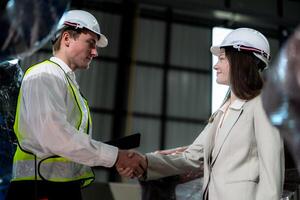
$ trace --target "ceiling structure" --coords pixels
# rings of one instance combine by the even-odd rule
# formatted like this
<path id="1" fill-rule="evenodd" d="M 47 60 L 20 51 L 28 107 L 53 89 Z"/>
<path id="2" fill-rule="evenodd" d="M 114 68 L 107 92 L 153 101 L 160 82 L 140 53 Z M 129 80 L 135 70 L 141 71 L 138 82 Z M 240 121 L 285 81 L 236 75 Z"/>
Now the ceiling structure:
<path id="1" fill-rule="evenodd" d="M 170 13 L 173 20 L 178 21 L 187 21 L 209 26 L 222 26 L 230 28 L 245 26 L 256 28 L 260 30 L 271 37 L 279 38 L 288 36 L 300 22 L 300 0 L 250 0 L 196 0 L 113 0 L 87 0 L 85 1 L 73 0 L 71 4 L 77 7 L 80 6 L 103 10 L 110 10 L 110 12 L 122 12 L 130 4 L 137 7 L 141 16 L 148 16 L 160 18 L 170 17 Z"/>

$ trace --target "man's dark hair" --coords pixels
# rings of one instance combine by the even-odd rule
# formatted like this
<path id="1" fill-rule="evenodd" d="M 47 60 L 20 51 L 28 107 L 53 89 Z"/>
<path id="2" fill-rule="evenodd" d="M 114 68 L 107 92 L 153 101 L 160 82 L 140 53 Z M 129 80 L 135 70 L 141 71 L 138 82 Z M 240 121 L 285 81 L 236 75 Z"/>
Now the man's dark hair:
<path id="1" fill-rule="evenodd" d="M 66 27 L 64 28 L 60 31 L 61 33 L 58 38 L 54 41 L 53 40 L 53 45 L 52 47 L 53 53 L 57 52 L 60 48 L 60 47 L 62 36 L 64 32 L 68 32 L 71 38 L 76 39 L 78 38 L 80 34 L 85 30 L 81 29 L 75 29 L 71 27 Z"/>

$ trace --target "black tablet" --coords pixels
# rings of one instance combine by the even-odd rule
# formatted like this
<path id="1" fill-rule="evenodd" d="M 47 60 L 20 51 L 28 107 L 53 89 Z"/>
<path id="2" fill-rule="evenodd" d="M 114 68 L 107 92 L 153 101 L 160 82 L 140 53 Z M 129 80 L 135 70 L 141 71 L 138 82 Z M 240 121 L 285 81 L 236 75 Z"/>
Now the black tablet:
<path id="1" fill-rule="evenodd" d="M 106 142 L 104 143 L 115 146 L 121 149 L 130 149 L 139 147 L 140 143 L 141 134 L 140 133 L 136 133 L 134 134 L 120 138 L 116 139 Z"/>

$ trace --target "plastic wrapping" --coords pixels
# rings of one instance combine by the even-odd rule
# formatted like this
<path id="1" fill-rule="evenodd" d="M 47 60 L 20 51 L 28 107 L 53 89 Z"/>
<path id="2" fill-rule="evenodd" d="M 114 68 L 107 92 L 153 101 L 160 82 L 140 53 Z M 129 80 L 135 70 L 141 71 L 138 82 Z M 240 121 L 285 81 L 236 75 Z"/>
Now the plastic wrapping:
<path id="1" fill-rule="evenodd" d="M 16 148 L 16 139 L 15 135 L 13 131 L 13 126 L 18 94 L 21 83 L 23 73 L 16 59 L 10 62 L 3 62 L 0 66 L 0 199 L 4 199 L 5 194 L 11 178 L 12 163 L 14 152 Z"/>
<path id="2" fill-rule="evenodd" d="M 298 168 L 298 172 L 300 172 L 300 100 L 300 32 L 300 28 L 298 28 L 280 51 L 279 55 L 274 63 L 270 68 L 266 74 L 266 83 L 262 93 L 263 105 L 272 124 L 279 128 L 281 134 L 285 140 Z"/>
<path id="3" fill-rule="evenodd" d="M 18 59 L 20 59 L 31 54 L 48 42 L 55 30 L 57 24 L 64 12 L 69 6 L 69 0 L 42 0 L 6 0 L 0 2 L 0 24 L 1 28 L 0 37 L 0 200 L 4 199 L 11 176 L 13 155 L 16 148 L 16 138 L 13 130 L 13 126 L 18 94 L 23 73 L 18 63 Z"/>
<path id="4" fill-rule="evenodd" d="M 176 200 L 202 200 L 202 192 L 203 178 L 199 178 L 183 183 L 177 185 L 175 191 L 176 196 Z"/>
<path id="5" fill-rule="evenodd" d="M 31 54 L 45 44 L 51 37 L 59 20 L 68 6 L 69 5 L 68 0 L 10 0 L 1 2 L 0 11 L 0 25 L 1 29 L 0 38 L 0 63 L 7 60 L 11 60 L 16 58 L 20 59 Z"/>

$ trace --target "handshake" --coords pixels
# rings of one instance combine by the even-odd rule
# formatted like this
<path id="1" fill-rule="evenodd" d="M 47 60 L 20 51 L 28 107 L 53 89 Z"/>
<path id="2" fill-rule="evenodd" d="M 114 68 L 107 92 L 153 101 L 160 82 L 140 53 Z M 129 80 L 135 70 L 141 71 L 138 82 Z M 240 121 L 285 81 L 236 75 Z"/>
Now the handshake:
<path id="1" fill-rule="evenodd" d="M 119 152 L 117 160 L 115 166 L 119 174 L 124 177 L 135 178 L 141 178 L 144 176 L 148 166 L 147 160 L 146 156 L 143 155 L 135 151 L 129 150 L 119 150 Z M 174 149 L 164 150 L 160 150 L 155 152 L 156 154 L 169 155 L 181 153 L 187 149 L 187 146 L 183 147 L 179 147 Z M 186 175 L 191 175 L 190 173 Z"/>
<path id="2" fill-rule="evenodd" d="M 135 178 L 142 178 L 145 173 L 147 169 L 147 161 L 146 156 L 143 155 L 135 151 L 127 150 L 119 150 L 118 157 L 115 166 L 119 174 L 124 177 Z"/>

